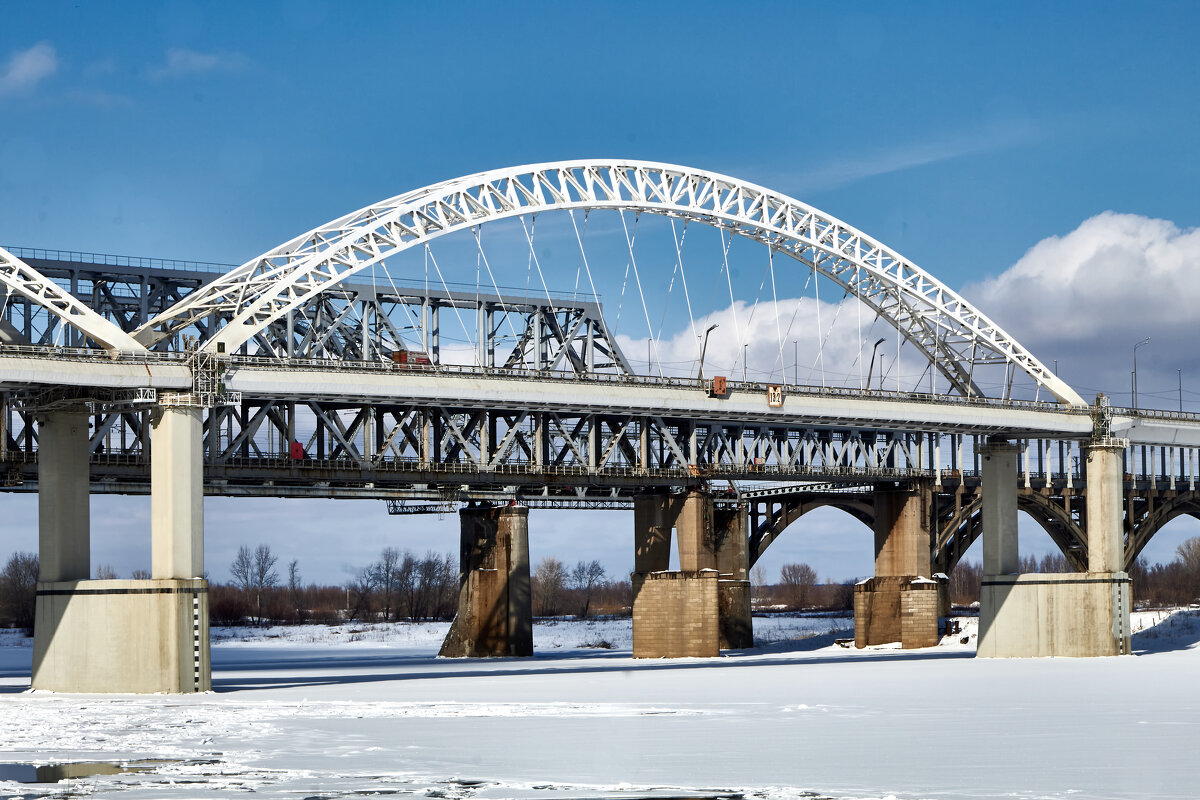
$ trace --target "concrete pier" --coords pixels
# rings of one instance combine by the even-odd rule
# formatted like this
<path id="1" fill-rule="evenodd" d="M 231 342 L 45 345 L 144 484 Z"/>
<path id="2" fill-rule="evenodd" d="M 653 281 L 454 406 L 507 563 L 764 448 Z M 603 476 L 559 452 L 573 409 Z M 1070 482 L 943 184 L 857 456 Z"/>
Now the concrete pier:
<path id="1" fill-rule="evenodd" d="M 721 640 L 718 552 L 723 542 L 718 541 L 718 533 L 726 537 L 733 535 L 741 526 L 726 519 L 720 531 L 714 526 L 714 512 L 711 495 L 701 492 L 689 492 L 681 495 L 650 494 L 635 498 L 635 570 L 631 576 L 633 592 L 633 657 L 640 658 L 708 657 L 719 655 Z M 672 530 L 675 534 L 680 569 L 669 571 Z M 727 596 L 733 608 L 736 591 L 732 586 Z M 731 564 L 737 561 L 736 551 L 725 555 Z M 735 631 L 734 638 L 746 635 Z"/>
<path id="2" fill-rule="evenodd" d="M 749 576 L 749 513 L 745 507 L 714 509 L 713 515 L 714 541 L 716 548 L 716 566 L 718 573 L 718 609 L 719 649 L 745 649 L 753 646 L 751 591 Z"/>
<path id="3" fill-rule="evenodd" d="M 89 417 L 86 413 L 62 411 L 38 415 L 39 582 L 87 580 L 90 576 L 89 435 Z"/>
<path id="4" fill-rule="evenodd" d="M 874 490 L 875 576 L 857 585 L 854 593 L 855 637 L 856 648 L 899 641 L 904 648 L 929 647 L 938 643 L 939 601 L 939 584 L 931 579 L 929 526 L 931 495 L 928 485 L 879 487 Z"/>
<path id="5" fill-rule="evenodd" d="M 151 570 L 155 579 L 190 579 L 203 577 L 203 454 L 201 409 L 194 407 L 164 407 L 155 410 L 151 418 Z"/>
<path id="6" fill-rule="evenodd" d="M 203 692 L 211 689 L 208 629 L 208 586 L 203 577 L 202 452 L 201 409 L 193 407 L 160 407 L 153 412 L 151 423 L 151 559 L 153 580 L 90 580 L 88 515 L 89 461 L 87 414 L 55 412 L 40 418 L 39 486 L 40 580 L 37 589 L 32 688 L 68 692 L 155 693 Z"/>
<path id="7" fill-rule="evenodd" d="M 528 507 L 510 504 L 506 506 L 474 506 L 460 510 L 460 589 L 457 613 L 439 652 L 441 657 L 533 656 L 531 591 L 528 545 Z"/>
<path id="8" fill-rule="evenodd" d="M 1088 573 L 1020 575 L 1016 528 L 1016 448 L 1011 445 L 990 445 L 983 457 L 984 571 L 980 602 L 980 628 L 977 653 L 980 657 L 1108 656 L 1130 653 L 1130 580 L 1123 570 L 1122 489 L 1121 454 L 1127 443 L 1103 438 L 1087 448 L 1087 473 L 1088 487 L 1086 520 L 1089 554 Z"/>

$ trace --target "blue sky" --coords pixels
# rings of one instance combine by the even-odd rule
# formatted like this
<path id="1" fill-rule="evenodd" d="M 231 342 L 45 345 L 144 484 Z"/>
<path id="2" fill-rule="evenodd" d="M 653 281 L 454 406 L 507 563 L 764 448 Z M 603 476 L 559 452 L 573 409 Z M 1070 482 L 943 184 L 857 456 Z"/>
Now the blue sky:
<path id="1" fill-rule="evenodd" d="M 897 3 L 481 4 L 321 3 L 7 3 L 0 12 L 0 243 L 238 263 L 328 219 L 402 191 L 487 168 L 584 156 L 619 156 L 687 164 L 750 179 L 800 198 L 874 235 L 956 288 L 984 287 L 1049 236 L 1091 253 L 1113 226 L 1080 227 L 1105 211 L 1171 223 L 1177 232 L 1122 233 L 1119 242 L 1143 241 L 1148 274 L 1162 268 L 1167 294 L 1188 278 L 1186 234 L 1200 222 L 1200 171 L 1194 150 L 1200 128 L 1200 76 L 1194 46 L 1200 7 L 1191 3 Z M 1184 345 L 1190 318 L 1155 319 L 1147 308 L 1098 307 L 1123 296 L 1125 261 L 1116 260 L 1109 294 L 1077 296 L 1124 321 L 1109 342 L 1089 328 L 1067 344 L 1026 321 L 1043 360 L 1060 358 L 1079 387 L 1112 391 L 1124 387 L 1126 341 L 1154 334 L 1157 343 L 1138 354 L 1148 372 L 1142 382 L 1169 406 L 1177 368 L 1200 379 L 1200 364 Z M 812 561 L 822 575 L 839 578 L 870 571 L 869 535 L 838 532 L 855 523 L 835 516 L 785 557 Z M 600 557 L 619 573 L 630 536 L 620 517 L 589 517 L 585 528 L 608 544 L 585 546 L 547 531 L 541 541 L 564 559 Z M 239 525 L 262 530 L 242 501 L 210 501 L 209 563 L 220 578 Z M 129 561 L 134 545 L 108 551 L 102 542 L 132 540 L 116 531 L 96 541 L 96 561 Z M 391 540 L 386 517 L 352 560 L 363 561 Z M 1023 322 L 1020 298 L 996 289 L 1008 318 Z M 340 565 L 319 570 L 307 551 L 311 577 L 338 581 Z M 1031 256 L 1021 263 L 1043 278 L 1057 268 Z M 1029 299 L 1047 307 L 1042 319 L 1066 313 L 1044 294 Z M 444 532 L 412 547 L 455 548 Z M 136 508 L 139 501 L 103 500 L 103 509 Z M 316 510 L 299 515 L 339 520 L 346 512 Z M 28 528 L 20 527 L 12 546 L 31 547 Z M 125 511 L 98 513 L 111 526 Z M 364 520 L 383 513 L 363 506 Z"/>

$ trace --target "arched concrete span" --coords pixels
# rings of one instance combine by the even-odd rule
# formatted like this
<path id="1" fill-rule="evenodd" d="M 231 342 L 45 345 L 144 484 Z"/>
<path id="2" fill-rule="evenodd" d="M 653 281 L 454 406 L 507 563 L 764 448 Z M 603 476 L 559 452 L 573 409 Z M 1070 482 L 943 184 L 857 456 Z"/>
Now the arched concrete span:
<path id="1" fill-rule="evenodd" d="M 940 281 L 894 251 L 843 222 L 786 195 L 724 175 L 669 164 L 604 159 L 552 163 L 495 170 L 455 179 L 409 192 L 336 219 L 250 261 L 184 299 L 137 330 L 134 337 L 147 347 L 210 316 L 231 321 L 204 345 L 211 352 L 233 351 L 275 320 L 362 269 L 444 235 L 497 220 L 554 210 L 616 209 L 652 213 L 702 223 L 761 242 L 835 281 L 890 323 L 964 396 L 983 395 L 973 378 L 975 365 L 982 362 L 1003 363 L 1030 376 L 1036 385 L 1064 404 L 1086 406 L 1078 394 L 989 318 Z"/>

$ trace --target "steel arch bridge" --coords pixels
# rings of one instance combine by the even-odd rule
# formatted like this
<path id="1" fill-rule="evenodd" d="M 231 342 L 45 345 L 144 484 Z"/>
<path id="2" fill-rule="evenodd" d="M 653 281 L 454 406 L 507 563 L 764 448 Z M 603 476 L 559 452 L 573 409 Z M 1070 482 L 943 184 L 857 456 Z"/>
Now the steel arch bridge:
<path id="1" fill-rule="evenodd" d="M 761 243 L 832 280 L 888 322 L 947 379 L 955 392 L 967 398 L 984 396 L 974 377 L 977 364 L 1003 364 L 1008 374 L 1024 373 L 1059 403 L 1086 406 L 1078 394 L 982 312 L 936 278 L 881 243 L 841 221 L 786 195 L 729 176 L 673 165 L 639 161 L 585 160 L 501 169 L 459 178 L 409 192 L 331 221 L 248 262 L 194 292 L 128 334 L 84 307 L 11 253 L 0 251 L 0 279 L 9 290 L 38 302 L 101 346 L 130 353 L 151 348 L 179 333 L 204 327 L 209 320 L 223 320 L 223 328 L 209 332 L 204 351 L 231 353 L 288 313 L 370 266 L 442 236 L 498 220 L 556 210 L 616 209 L 650 213 L 702 223 Z"/>
<path id="2" fill-rule="evenodd" d="M 1077 446 L 1091 431 L 1080 396 L 978 309 L 922 269 L 853 227 L 786 195 L 734 178 L 680 166 L 636 161 L 589 160 L 492 170 L 414 190 L 334 220 L 223 274 L 194 279 L 186 290 L 162 291 L 148 303 L 146 285 L 133 307 L 96 295 L 90 305 L 10 251 L 0 249 L 0 279 L 9 293 L 78 332 L 77 342 L 110 351 L 116 362 L 160 364 L 181 374 L 146 388 L 145 403 L 175 393 L 215 401 L 220 375 L 207 375 L 207 392 L 199 391 L 203 372 L 236 363 L 243 378 L 241 408 L 211 407 L 206 425 L 206 463 L 225 491 L 247 493 L 259 478 L 280 486 L 297 465 L 274 459 L 255 437 L 292 435 L 299 412 L 312 413 L 320 465 L 279 493 L 310 497 L 356 473 L 364 486 L 397 487 L 432 476 L 491 489 L 511 485 L 571 492 L 564 502 L 620 505 L 631 492 L 652 485 L 690 485 L 714 479 L 903 480 L 942 476 L 938 437 L 949 436 L 951 448 L 969 437 L 1054 438 Z M 637 386 L 595 380 L 598 367 L 632 372 L 604 322 L 598 302 L 495 298 L 500 306 L 523 309 L 528 321 L 506 363 L 480 360 L 481 374 L 509 381 L 496 391 L 465 399 L 459 390 L 475 377 L 470 368 L 404 376 L 424 394 L 397 394 L 395 373 L 377 368 L 391 353 L 349 324 L 347 310 L 327 300 L 379 295 L 353 283 L 355 274 L 436 238 L 518 216 L 592 209 L 626 210 L 691 221 L 758 242 L 835 282 L 889 323 L 949 381 L 953 396 L 922 397 L 928 408 L 904 402 L 912 398 L 848 391 L 784 417 L 742 404 L 675 403 L 666 390 L 702 388 L 699 381 Z M 136 402 L 110 395 L 91 442 L 94 457 L 104 456 L 108 491 L 139 491 L 147 439 Z M 993 408 L 969 404 L 987 400 L 975 378 L 976 366 L 1001 364 L 1056 399 L 1063 416 L 1047 417 L 1047 403 L 1022 406 L 999 396 Z M 950 566 L 978 534 L 978 499 L 934 519 L 933 561 Z M 1022 499 L 1065 551 L 1078 550 L 1080 503 Z M 5 383 L 53 389 L 16 400 L 26 409 L 93 399 L 85 378 L 65 392 L 60 369 Z M 1135 556 L 1159 525 L 1178 513 L 1193 513 L 1185 499 L 1148 503 L 1130 549 Z M 1137 441 L 1162 449 L 1180 444 L 1179 479 L 1183 480 L 1183 451 L 1200 443 L 1178 437 L 1177 422 L 1126 418 L 1125 427 L 1159 424 Z M 35 466 L 36 423 L 28 418 L 22 428 L 6 423 L 6 440 L 16 441 L 25 474 Z M 792 511 L 763 532 L 762 549 L 813 504 L 846 506 L 847 498 L 834 494 Z M 442 299 L 395 290 L 395 298 L 436 307 L 465 300 L 447 289 Z M 576 388 L 608 395 L 601 403 L 553 404 Z M 548 384 L 527 378 L 563 369 L 580 384 L 557 377 Z M 0 322 L 0 341 L 21 344 L 21 332 Z M 111 445 L 112 431 L 127 426 L 132 444 Z M 200 342 L 191 354 L 175 353 L 188 335 Z M 356 495 L 404 499 L 385 488 Z M 293 324 L 293 313 L 307 309 L 304 328 Z M 877 416 L 866 409 L 890 404 L 896 407 Z M 333 359 L 300 365 L 295 356 Z M 866 505 L 851 512 L 868 522 Z M 445 495 L 406 495 L 445 501 Z"/>

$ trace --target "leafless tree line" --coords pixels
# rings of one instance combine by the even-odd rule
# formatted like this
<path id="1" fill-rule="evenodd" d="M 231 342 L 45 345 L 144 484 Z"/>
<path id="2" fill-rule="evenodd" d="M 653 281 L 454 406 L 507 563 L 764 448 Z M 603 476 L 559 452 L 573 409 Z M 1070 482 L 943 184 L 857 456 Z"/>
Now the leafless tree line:
<path id="1" fill-rule="evenodd" d="M 549 555 L 539 562 L 532 574 L 533 614 L 545 617 L 567 615 L 585 618 L 592 614 L 621 615 L 630 613 L 632 602 L 632 590 L 629 581 L 609 580 L 605 568 L 598 560 L 580 561 L 570 569 L 561 560 Z"/>

